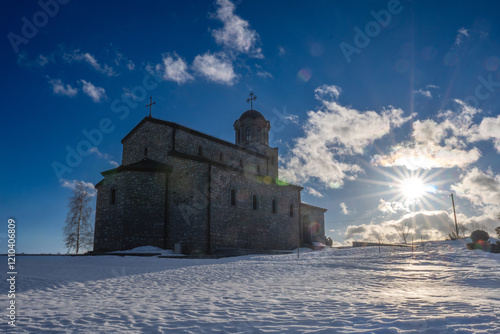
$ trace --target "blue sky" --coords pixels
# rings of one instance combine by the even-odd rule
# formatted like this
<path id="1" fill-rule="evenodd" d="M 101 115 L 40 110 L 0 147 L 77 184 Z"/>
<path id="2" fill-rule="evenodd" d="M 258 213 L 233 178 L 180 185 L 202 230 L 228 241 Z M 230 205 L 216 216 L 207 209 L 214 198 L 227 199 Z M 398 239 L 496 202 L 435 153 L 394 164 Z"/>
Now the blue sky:
<path id="1" fill-rule="evenodd" d="M 65 252 L 62 233 L 71 187 L 75 179 L 94 184 L 101 180 L 100 172 L 121 164 L 121 139 L 149 112 L 145 107 L 151 94 L 155 102 L 153 115 L 233 142 L 233 122 L 249 107 L 245 100 L 251 90 L 259 97 L 253 106 L 271 121 L 271 145 L 280 148 L 281 177 L 304 186 L 303 201 L 326 208 L 326 234 L 338 243 L 361 240 L 399 241 L 395 226 L 409 220 L 415 239 L 444 238 L 453 219 L 449 194 L 454 192 L 459 222 L 471 227 L 483 225 L 491 232 L 500 224 L 496 217 L 500 209 L 500 128 L 499 107 L 500 75 L 500 28 L 497 2 L 457 1 L 305 1 L 198 1 L 188 2 L 166 1 L 129 2 L 115 1 L 5 1 L 0 24 L 3 35 L 1 59 L 3 104 L 2 117 L 0 213 L 6 230 L 0 233 L 0 246 L 5 250 L 7 218 L 16 218 L 18 252 Z M 86 140 L 85 131 L 93 133 L 102 128 L 88 154 L 68 163 L 66 154 Z"/>

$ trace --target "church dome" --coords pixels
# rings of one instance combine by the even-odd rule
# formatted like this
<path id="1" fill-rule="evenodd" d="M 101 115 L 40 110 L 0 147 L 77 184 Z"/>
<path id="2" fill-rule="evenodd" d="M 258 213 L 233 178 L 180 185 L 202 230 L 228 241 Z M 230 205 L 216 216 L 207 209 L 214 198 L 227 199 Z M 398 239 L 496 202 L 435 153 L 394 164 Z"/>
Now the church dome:
<path id="1" fill-rule="evenodd" d="M 248 110 L 241 115 L 239 119 L 241 121 L 248 118 L 253 119 L 261 118 L 265 120 L 264 116 L 259 112 L 253 109 L 249 109 L 251 110 Z"/>

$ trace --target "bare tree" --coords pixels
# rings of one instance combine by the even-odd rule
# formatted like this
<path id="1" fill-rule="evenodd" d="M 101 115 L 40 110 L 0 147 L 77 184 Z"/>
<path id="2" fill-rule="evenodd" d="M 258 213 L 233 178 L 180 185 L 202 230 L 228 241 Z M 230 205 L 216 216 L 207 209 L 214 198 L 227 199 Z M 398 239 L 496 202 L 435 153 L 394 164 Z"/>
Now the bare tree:
<path id="1" fill-rule="evenodd" d="M 458 232 L 458 236 L 456 230 L 456 229 L 454 226 L 450 225 L 450 232 L 446 239 L 447 240 L 455 240 L 465 238 L 465 233 L 467 232 L 468 228 L 465 224 L 461 223 L 459 223 L 457 224 Z"/>
<path id="2" fill-rule="evenodd" d="M 395 226 L 396 231 L 403 241 L 404 244 L 407 244 L 407 239 L 410 233 L 411 225 L 411 224 L 410 220 L 405 220 L 400 223 L 400 224 Z"/>
<path id="3" fill-rule="evenodd" d="M 467 226 L 467 230 L 471 232 L 472 232 L 476 230 L 486 230 L 486 225 L 481 223 L 476 222 L 472 222 Z"/>
<path id="4" fill-rule="evenodd" d="M 69 200 L 69 211 L 67 215 L 64 229 L 65 245 L 68 249 L 68 253 L 71 249 L 75 249 L 77 255 L 81 249 L 91 249 L 93 245 L 93 230 L 90 221 L 90 217 L 92 209 L 89 205 L 92 196 L 87 191 L 84 182 L 78 181 L 73 189 L 73 194 Z"/>

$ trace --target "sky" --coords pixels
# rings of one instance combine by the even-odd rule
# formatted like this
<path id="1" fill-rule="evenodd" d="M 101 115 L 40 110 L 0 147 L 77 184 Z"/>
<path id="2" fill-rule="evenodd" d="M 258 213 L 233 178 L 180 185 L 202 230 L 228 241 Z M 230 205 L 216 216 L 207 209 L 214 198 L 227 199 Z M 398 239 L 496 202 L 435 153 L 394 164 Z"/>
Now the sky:
<path id="1" fill-rule="evenodd" d="M 6 251 L 8 218 L 15 219 L 18 253 L 66 253 L 62 234 L 71 189 L 78 180 L 87 183 L 89 189 L 103 178 L 100 173 L 121 164 L 122 138 L 150 111 L 145 106 L 153 96 L 153 117 L 178 123 L 233 143 L 234 137 L 233 123 L 250 106 L 245 102 L 251 90 L 258 97 L 253 106 L 271 122 L 270 145 L 280 149 L 280 178 L 303 187 L 302 201 L 328 209 L 325 218 L 325 233 L 338 245 L 357 240 L 399 242 L 397 227 L 407 225 L 414 240 L 443 240 L 454 223 L 451 196 L 453 192 L 458 222 L 471 229 L 481 227 L 493 234 L 500 210 L 500 109 L 500 25 L 497 15 L 499 5 L 493 1 L 251 1 L 84 1 L 43 0 L 39 1 L 3 1 L 0 25 L 3 38 L 0 56 L 2 105 L 0 214 L 4 228 L 0 232 L 0 253 Z"/>

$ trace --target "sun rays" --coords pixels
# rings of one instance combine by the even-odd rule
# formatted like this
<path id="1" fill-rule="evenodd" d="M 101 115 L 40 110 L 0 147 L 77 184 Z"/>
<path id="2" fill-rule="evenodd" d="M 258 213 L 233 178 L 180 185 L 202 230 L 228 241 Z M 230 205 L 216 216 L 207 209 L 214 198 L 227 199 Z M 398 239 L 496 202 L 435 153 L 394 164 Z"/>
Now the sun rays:
<path id="1" fill-rule="evenodd" d="M 411 170 L 396 167 L 388 168 L 375 167 L 371 169 L 382 175 L 379 179 L 359 179 L 359 181 L 367 184 L 367 186 L 376 186 L 377 190 L 366 194 L 362 196 L 363 198 L 374 197 L 378 197 L 386 203 L 393 203 L 394 211 L 404 211 L 437 210 L 445 208 L 449 205 L 447 198 L 449 194 L 449 189 L 443 189 L 443 185 L 450 183 L 450 178 L 445 169 Z"/>

